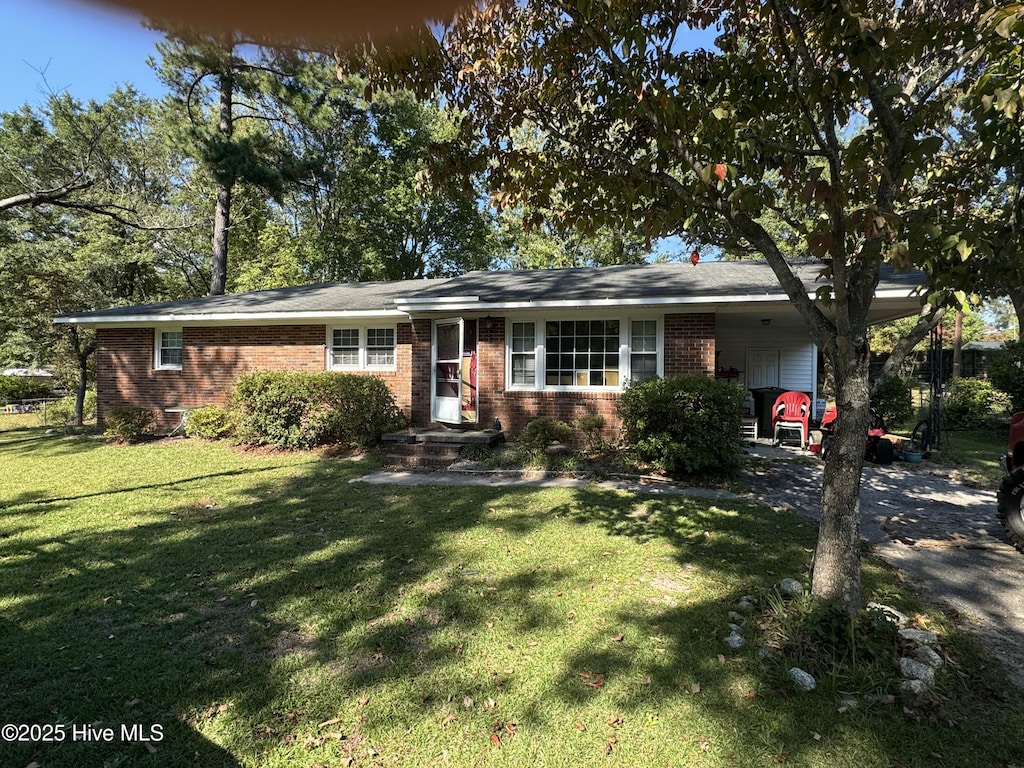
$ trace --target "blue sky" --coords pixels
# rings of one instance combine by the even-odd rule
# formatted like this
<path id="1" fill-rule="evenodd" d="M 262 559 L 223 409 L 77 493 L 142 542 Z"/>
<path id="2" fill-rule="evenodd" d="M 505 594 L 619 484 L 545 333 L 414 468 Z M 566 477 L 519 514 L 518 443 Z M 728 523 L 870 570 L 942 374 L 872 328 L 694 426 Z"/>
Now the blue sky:
<path id="1" fill-rule="evenodd" d="M 14 110 L 26 102 L 38 104 L 44 100 L 47 87 L 57 92 L 65 91 L 82 100 L 102 100 L 119 85 L 130 83 L 149 95 L 160 96 L 164 90 L 146 63 L 147 56 L 155 53 L 154 43 L 161 36 L 142 27 L 139 19 L 101 6 L 66 0 L 0 0 L 0 108 L 0 112 Z"/>

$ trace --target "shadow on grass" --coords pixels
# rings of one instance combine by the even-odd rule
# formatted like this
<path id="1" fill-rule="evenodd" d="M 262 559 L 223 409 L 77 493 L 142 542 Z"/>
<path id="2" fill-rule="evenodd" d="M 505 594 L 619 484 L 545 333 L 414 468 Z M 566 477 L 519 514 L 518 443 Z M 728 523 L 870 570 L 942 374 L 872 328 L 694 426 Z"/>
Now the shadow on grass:
<path id="1" fill-rule="evenodd" d="M 80 529 L 49 537 L 42 517 L 0 542 L 5 619 L 0 625 L 0 695 L 8 721 L 163 725 L 164 737 L 153 754 L 141 744 L 0 745 L 4 765 L 232 766 L 262 764 L 301 746 L 310 763 L 349 758 L 371 765 L 380 750 L 392 764 L 414 765 L 398 744 L 368 744 L 387 728 L 397 734 L 415 732 L 466 697 L 479 703 L 516 695 L 518 712 L 480 717 L 515 717 L 535 746 L 564 740 L 565 723 L 551 721 L 553 704 L 597 701 L 636 724 L 664 708 L 692 706 L 734 745 L 765 762 L 782 742 L 791 761 L 818 749 L 806 722 L 808 712 L 832 701 L 780 707 L 769 718 L 752 710 L 757 697 L 777 693 L 775 676 L 748 657 L 721 659 L 728 612 L 737 596 L 805 569 L 807 536 L 792 518 L 749 503 L 637 497 L 591 489 L 554 494 L 496 488 L 406 488 L 350 484 L 359 466 L 327 459 L 309 464 L 289 480 L 227 472 L 209 475 L 241 483 L 252 502 L 222 507 L 202 498 L 141 514 L 112 529 Z M 569 596 L 583 606 L 600 580 L 608 534 L 665 552 L 679 568 L 662 589 L 657 575 L 639 573 L 616 589 L 636 589 L 638 598 L 615 616 L 615 626 L 576 630 Z M 550 521 L 568 522 L 589 547 L 584 565 L 530 558 Z M 904 731 L 863 718 L 850 727 L 868 734 L 892 760 L 907 755 Z M 533 654 L 554 670 L 555 686 L 535 689 L 515 671 Z M 703 733 L 679 734 L 681 755 L 706 753 Z M 490 637 L 486 673 L 465 662 Z M 695 682 L 707 693 L 681 702 L 680 693 Z M 749 727 L 752 715 L 771 723 L 769 735 Z M 936 748 L 955 756 L 955 730 Z M 530 637 L 552 637 L 548 648 L 530 647 Z M 345 733 L 327 737 L 335 720 Z"/>

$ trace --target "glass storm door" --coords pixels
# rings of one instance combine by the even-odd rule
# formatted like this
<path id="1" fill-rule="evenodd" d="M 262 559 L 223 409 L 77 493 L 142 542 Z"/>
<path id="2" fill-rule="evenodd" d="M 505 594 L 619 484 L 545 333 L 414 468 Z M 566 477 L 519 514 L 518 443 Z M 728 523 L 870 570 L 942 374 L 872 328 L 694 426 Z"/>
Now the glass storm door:
<path id="1" fill-rule="evenodd" d="M 434 367 L 432 419 L 438 422 L 453 424 L 459 424 L 462 420 L 462 367 L 463 325 L 461 319 L 436 321 L 434 328 Z"/>

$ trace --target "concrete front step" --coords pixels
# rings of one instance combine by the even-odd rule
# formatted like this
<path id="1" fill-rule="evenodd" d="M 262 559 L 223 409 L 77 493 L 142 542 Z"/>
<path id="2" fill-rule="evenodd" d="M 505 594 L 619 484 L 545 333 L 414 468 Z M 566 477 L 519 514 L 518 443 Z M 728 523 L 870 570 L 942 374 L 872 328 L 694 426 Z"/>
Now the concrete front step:
<path id="1" fill-rule="evenodd" d="M 504 433 L 491 430 L 462 430 L 439 428 L 411 429 L 384 435 L 382 439 L 385 452 L 385 460 L 389 465 L 418 469 L 445 469 L 458 460 L 463 447 L 469 445 L 492 445 L 504 440 Z"/>

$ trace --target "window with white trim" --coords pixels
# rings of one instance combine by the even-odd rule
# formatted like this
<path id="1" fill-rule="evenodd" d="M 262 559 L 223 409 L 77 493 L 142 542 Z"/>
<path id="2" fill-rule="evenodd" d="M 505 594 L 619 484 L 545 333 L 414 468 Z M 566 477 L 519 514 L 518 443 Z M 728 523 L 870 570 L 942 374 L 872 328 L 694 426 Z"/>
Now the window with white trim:
<path id="1" fill-rule="evenodd" d="M 535 390 L 621 389 L 629 380 L 643 380 L 659 375 L 662 363 L 660 321 L 656 318 L 605 317 L 598 319 L 512 318 L 508 324 L 507 364 L 508 388 Z"/>
<path id="2" fill-rule="evenodd" d="M 154 365 L 155 369 L 180 370 L 182 366 L 183 333 L 181 329 L 157 329 L 155 335 L 155 356 Z"/>
<path id="3" fill-rule="evenodd" d="M 563 320 L 545 322 L 545 385 L 550 386 L 600 387 L 617 387 L 620 383 L 619 369 L 620 325 L 618 320 Z"/>
<path id="4" fill-rule="evenodd" d="M 657 320 L 632 320 L 631 324 L 630 341 L 630 381 L 641 381 L 656 377 L 658 372 Z"/>
<path id="5" fill-rule="evenodd" d="M 511 382 L 513 386 L 534 386 L 536 382 L 536 327 L 534 322 L 513 322 L 511 330 Z"/>
<path id="6" fill-rule="evenodd" d="M 331 329 L 329 341 L 328 367 L 332 369 L 351 370 L 396 370 L 396 327 L 380 327 L 352 326 Z"/>

